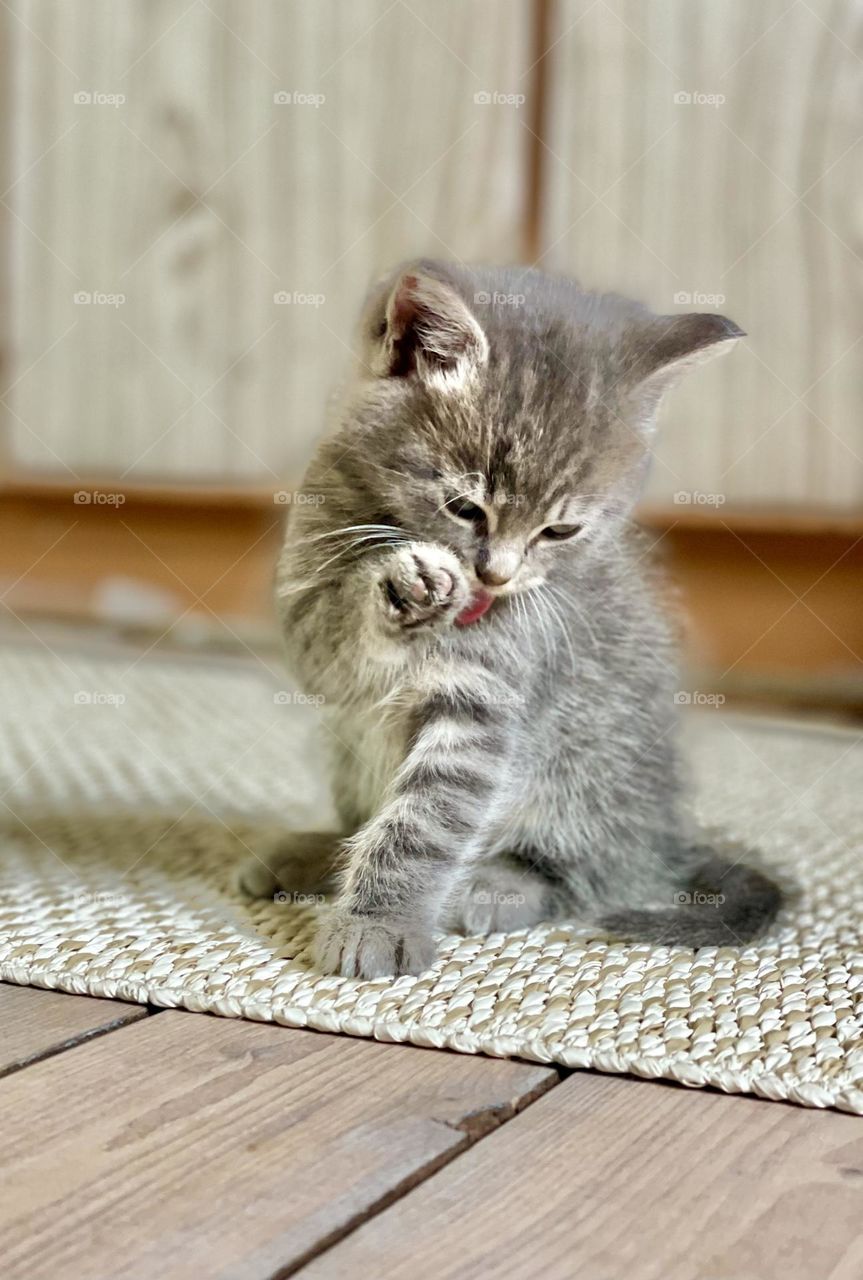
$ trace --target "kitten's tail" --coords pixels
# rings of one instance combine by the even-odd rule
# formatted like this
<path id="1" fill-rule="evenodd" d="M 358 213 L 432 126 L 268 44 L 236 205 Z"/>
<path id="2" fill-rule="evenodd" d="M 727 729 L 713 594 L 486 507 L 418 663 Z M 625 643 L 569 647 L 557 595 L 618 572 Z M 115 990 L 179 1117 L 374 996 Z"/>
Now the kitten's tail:
<path id="1" fill-rule="evenodd" d="M 629 939 L 696 948 L 705 946 L 738 945 L 747 943 L 764 931 L 774 920 L 782 903 L 782 893 L 778 885 L 761 872 L 729 861 L 714 853 L 703 862 L 688 887 L 674 894 L 674 905 L 652 909 L 627 909 L 606 914 L 599 920 L 604 929 Z"/>

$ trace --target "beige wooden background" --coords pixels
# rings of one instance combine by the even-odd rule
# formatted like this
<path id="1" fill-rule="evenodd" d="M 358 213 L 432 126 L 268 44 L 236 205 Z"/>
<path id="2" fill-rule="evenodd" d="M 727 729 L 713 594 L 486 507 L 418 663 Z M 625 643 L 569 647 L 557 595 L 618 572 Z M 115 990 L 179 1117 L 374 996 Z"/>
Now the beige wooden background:
<path id="1" fill-rule="evenodd" d="M 8 274 L 2 377 L 6 468 L 69 479 L 99 471 L 125 482 L 237 482 L 279 487 L 296 477 L 322 426 L 325 401 L 349 359 L 355 310 L 371 277 L 417 251 L 458 258 L 521 262 L 531 252 L 547 267 L 641 297 L 664 312 L 691 307 L 728 311 L 751 334 L 743 350 L 697 375 L 669 407 L 648 496 L 668 504 L 680 493 L 710 503 L 785 503 L 859 508 L 863 495 L 860 161 L 863 5 L 856 0 L 734 0 L 696 5 L 687 0 L 376 0 L 254 0 L 11 0 L 0 8 L 6 99 L 2 210 Z"/>
<path id="2" fill-rule="evenodd" d="M 548 78 L 553 87 L 547 133 L 547 196 L 542 241 L 543 264 L 642 297 L 663 313 L 688 308 L 701 294 L 700 309 L 726 311 L 746 329 L 750 339 L 728 361 L 704 370 L 678 391 L 657 449 L 651 493 L 666 498 L 676 490 L 716 493 L 731 502 L 859 505 L 863 497 L 863 232 L 861 217 L 861 134 L 863 130 L 863 6 L 856 0 L 735 0 L 697 4 L 681 0 L 590 4 L 561 0 L 555 4 Z"/>

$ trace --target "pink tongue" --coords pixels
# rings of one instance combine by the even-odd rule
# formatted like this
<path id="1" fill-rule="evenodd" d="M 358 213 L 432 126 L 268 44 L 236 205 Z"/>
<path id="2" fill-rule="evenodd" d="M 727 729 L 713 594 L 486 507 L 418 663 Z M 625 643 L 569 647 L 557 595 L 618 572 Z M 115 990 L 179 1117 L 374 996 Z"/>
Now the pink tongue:
<path id="1" fill-rule="evenodd" d="M 495 597 L 490 593 L 480 589 L 472 598 L 468 605 L 456 616 L 455 621 L 456 625 L 467 626 L 477 622 L 488 610 L 494 602 Z"/>

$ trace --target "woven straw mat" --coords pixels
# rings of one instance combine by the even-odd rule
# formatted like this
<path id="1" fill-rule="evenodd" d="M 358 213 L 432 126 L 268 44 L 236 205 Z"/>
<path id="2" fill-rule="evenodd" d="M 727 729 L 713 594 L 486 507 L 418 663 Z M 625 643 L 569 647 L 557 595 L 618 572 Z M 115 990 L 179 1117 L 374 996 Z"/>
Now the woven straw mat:
<path id="1" fill-rule="evenodd" d="M 317 906 L 287 901 L 246 902 L 231 886 L 236 864 L 287 828 L 327 828 L 333 819 L 325 778 L 325 730 L 319 708 L 292 693 L 277 668 L 150 659 L 135 664 L 9 647 L 2 651 L 2 749 L 0 753 L 0 978 L 16 983 L 361 1036 L 659 1078 L 863 1114 L 863 958 L 861 954 L 863 799 L 860 786 L 863 735 L 844 730 L 729 715 L 721 706 L 691 714 L 687 728 L 703 821 L 724 839 L 752 849 L 800 888 L 769 935 L 756 946 L 690 949 L 612 943 L 575 926 L 544 926 L 507 935 L 443 938 L 435 968 L 419 977 L 367 982 L 317 975 L 308 966 Z"/>

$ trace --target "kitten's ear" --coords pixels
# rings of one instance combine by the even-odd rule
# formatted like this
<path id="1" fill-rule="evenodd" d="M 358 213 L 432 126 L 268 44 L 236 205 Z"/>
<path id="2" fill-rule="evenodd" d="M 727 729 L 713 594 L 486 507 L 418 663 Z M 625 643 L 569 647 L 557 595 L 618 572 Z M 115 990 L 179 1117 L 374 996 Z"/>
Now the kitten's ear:
<path id="1" fill-rule="evenodd" d="M 488 342 L 482 329 L 455 289 L 434 277 L 413 268 L 401 273 L 386 297 L 385 304 L 372 319 L 374 348 L 372 366 L 379 375 L 387 377 L 403 377 L 414 375 L 443 391 L 459 390 L 488 358 Z"/>
<path id="2" fill-rule="evenodd" d="M 653 318 L 644 349 L 637 366 L 637 389 L 648 407 L 655 411 L 665 391 L 691 369 L 718 355 L 727 353 L 745 333 L 737 324 L 721 315 L 705 313 L 690 313 L 677 316 L 657 316 Z"/>

